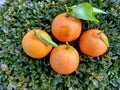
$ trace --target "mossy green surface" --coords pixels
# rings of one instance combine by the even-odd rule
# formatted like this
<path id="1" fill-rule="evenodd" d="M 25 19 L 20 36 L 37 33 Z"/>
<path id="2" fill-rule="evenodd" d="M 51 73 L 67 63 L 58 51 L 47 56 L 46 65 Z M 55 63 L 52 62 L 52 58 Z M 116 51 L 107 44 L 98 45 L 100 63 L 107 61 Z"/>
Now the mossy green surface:
<path id="1" fill-rule="evenodd" d="M 118 0 L 7 0 L 7 2 L 0 9 L 0 64 L 1 68 L 0 69 L 0 90 L 7 90 L 5 89 L 12 90 L 12 89 L 19 90 L 119 90 L 120 88 L 120 1 Z M 77 70 L 73 73 L 69 75 L 61 75 L 57 73 L 52 70 L 49 64 L 49 55 L 46 57 L 42 59 L 34 59 L 26 55 L 22 48 L 21 43 L 23 36 L 29 31 L 35 28 L 38 28 L 46 31 L 52 36 L 54 41 L 60 44 L 52 35 L 51 32 L 51 23 L 55 16 L 60 13 L 65 12 L 65 10 L 64 5 L 71 6 L 77 4 L 83 3 L 86 2 L 90 3 L 95 7 L 99 8 L 107 12 L 106 16 L 102 14 L 96 16 L 100 21 L 99 25 L 92 23 L 94 22 L 83 21 L 82 19 L 83 27 L 83 31 L 87 30 L 88 29 L 96 28 L 104 31 L 107 35 L 109 39 L 110 46 L 107 52 L 103 55 L 99 57 L 93 58 L 91 58 L 81 53 L 79 49 L 78 48 L 78 40 L 75 41 L 70 43 L 69 44 L 75 47 L 80 53 L 81 61 Z"/>

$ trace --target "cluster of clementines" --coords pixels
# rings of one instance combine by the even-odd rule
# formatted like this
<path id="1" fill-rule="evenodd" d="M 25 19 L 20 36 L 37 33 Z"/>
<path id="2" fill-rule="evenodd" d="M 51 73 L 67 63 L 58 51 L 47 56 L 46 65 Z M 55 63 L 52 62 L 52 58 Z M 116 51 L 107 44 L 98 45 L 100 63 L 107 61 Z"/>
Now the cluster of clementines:
<path id="1" fill-rule="evenodd" d="M 38 29 L 36 29 L 29 31 L 23 38 L 22 42 L 22 46 L 24 50 L 27 55 L 33 58 L 42 58 L 46 56 L 50 53 L 50 65 L 55 72 L 62 74 L 69 74 L 73 72 L 77 69 L 78 66 L 80 61 L 80 57 L 78 51 L 72 46 L 67 43 L 68 44 L 64 44 L 58 45 L 53 42 L 51 36 L 46 32 L 42 30 Z M 67 16 L 66 13 L 62 13 L 62 14 L 57 15 L 54 19 L 51 26 L 51 30 L 52 34 L 58 41 L 63 42 L 71 42 L 77 39 L 77 38 L 81 38 L 79 40 L 79 47 L 82 53 L 91 57 L 95 57 L 99 56 L 103 54 L 107 51 L 108 45 L 105 41 L 109 39 L 107 37 L 102 31 L 95 29 L 87 30 L 81 34 L 82 26 L 80 19 L 78 19 L 70 15 L 71 16 Z M 51 48 L 54 47 L 53 49 Z"/>

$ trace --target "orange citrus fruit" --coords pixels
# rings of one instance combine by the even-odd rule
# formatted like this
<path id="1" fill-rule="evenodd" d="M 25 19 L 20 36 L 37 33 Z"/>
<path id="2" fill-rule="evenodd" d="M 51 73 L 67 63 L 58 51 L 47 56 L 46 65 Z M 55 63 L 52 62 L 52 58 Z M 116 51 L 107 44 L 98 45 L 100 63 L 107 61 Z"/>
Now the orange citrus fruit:
<path id="1" fill-rule="evenodd" d="M 55 38 L 60 41 L 65 42 L 69 42 L 74 40 L 78 38 L 80 34 L 82 29 L 82 25 L 80 20 L 72 16 L 66 16 L 66 13 L 62 13 L 62 14 L 57 15 L 54 19 L 52 23 L 52 33 Z"/>
<path id="2" fill-rule="evenodd" d="M 67 45 L 62 44 L 64 45 L 59 45 L 59 47 L 55 48 L 51 51 L 50 58 L 50 64 L 53 70 L 60 74 L 69 74 L 75 71 L 77 68 L 79 64 L 80 59 L 79 61 L 79 55 L 77 51 L 74 47 L 70 46 L 69 45 L 67 49 Z"/>
<path id="3" fill-rule="evenodd" d="M 87 55 L 92 57 L 96 57 L 101 55 L 105 53 L 106 52 L 108 47 L 105 42 L 104 42 L 100 36 L 100 35 L 97 34 L 101 32 L 102 31 L 95 29 L 90 29 L 92 30 L 88 30 L 83 33 L 80 38 L 79 45 L 81 52 L 82 52 Z M 107 39 L 105 40 L 109 40 L 108 39 L 105 33 L 102 32 L 101 35 L 102 36 Z"/>
<path id="4" fill-rule="evenodd" d="M 29 31 L 23 38 L 22 41 L 22 46 L 24 50 L 27 55 L 33 58 L 42 58 L 46 56 L 46 54 L 47 56 L 50 51 L 51 51 L 52 47 L 53 46 L 49 46 L 43 43 L 38 37 L 34 35 L 34 30 Z M 44 30 L 35 29 L 36 33 L 42 34 L 51 40 L 52 40 L 50 36 L 47 32 L 43 31 Z"/>

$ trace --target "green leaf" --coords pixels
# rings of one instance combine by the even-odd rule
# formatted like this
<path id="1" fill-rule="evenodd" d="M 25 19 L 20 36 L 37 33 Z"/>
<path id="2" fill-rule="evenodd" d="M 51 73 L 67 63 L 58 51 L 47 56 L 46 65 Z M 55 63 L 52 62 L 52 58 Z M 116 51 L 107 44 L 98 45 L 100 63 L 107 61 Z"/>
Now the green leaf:
<path id="1" fill-rule="evenodd" d="M 104 36 L 100 34 L 99 34 L 101 38 L 108 47 L 109 47 L 109 43 L 108 39 Z"/>
<path id="2" fill-rule="evenodd" d="M 96 13 L 107 14 L 107 13 L 102 10 L 98 9 L 99 8 L 91 7 L 93 8 L 93 12 Z"/>
<path id="3" fill-rule="evenodd" d="M 37 32 L 34 30 L 34 36 L 38 36 L 39 38 L 44 44 L 49 45 L 53 47 L 58 47 L 58 45 L 54 42 L 42 34 L 35 33 Z"/>
<path id="4" fill-rule="evenodd" d="M 56 43 L 49 39 L 45 36 L 42 34 L 38 34 L 38 35 L 40 38 L 42 42 L 46 44 L 54 47 L 58 47 L 58 45 Z"/>
<path id="5" fill-rule="evenodd" d="M 72 11 L 71 9 L 71 15 L 75 17 L 80 19 L 87 20 L 95 21 L 97 23 L 100 21 L 95 18 L 93 8 L 91 4 L 87 3 L 82 3 L 84 4 L 81 4 L 71 7 Z"/>

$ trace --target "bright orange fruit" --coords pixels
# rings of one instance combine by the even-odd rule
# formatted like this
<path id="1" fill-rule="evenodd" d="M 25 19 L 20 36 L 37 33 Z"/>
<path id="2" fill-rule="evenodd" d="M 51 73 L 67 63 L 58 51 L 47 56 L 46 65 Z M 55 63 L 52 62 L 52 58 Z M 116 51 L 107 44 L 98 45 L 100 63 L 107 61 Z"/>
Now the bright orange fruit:
<path id="1" fill-rule="evenodd" d="M 106 52 L 108 47 L 105 42 L 104 42 L 100 36 L 100 35 L 97 34 L 101 32 L 101 31 L 96 29 L 90 29 L 92 30 L 88 30 L 83 33 L 80 38 L 79 45 L 81 52 L 82 52 L 87 55 L 92 57 L 96 57 L 101 55 L 105 53 Z M 105 40 L 109 40 L 108 39 L 107 37 L 102 31 L 101 35 L 102 36 L 107 39 Z"/>
<path id="2" fill-rule="evenodd" d="M 67 45 L 60 45 L 59 47 L 55 48 L 51 51 L 50 58 L 50 64 L 53 69 L 54 70 L 58 73 L 63 74 L 69 74 L 75 71 L 77 68 L 79 64 L 80 59 L 79 61 L 79 55 L 77 51 L 74 47 L 70 46 L 67 48 Z"/>
<path id="3" fill-rule="evenodd" d="M 62 14 L 57 15 L 54 19 L 52 23 L 52 33 L 54 37 L 60 41 L 65 42 L 70 42 L 78 38 L 80 35 L 82 29 L 82 25 L 80 20 L 72 16 L 66 16 L 66 13 L 62 13 Z"/>
<path id="4" fill-rule="evenodd" d="M 27 55 L 33 58 L 42 58 L 46 56 L 46 54 L 47 56 L 50 51 L 51 51 L 52 47 L 53 46 L 49 46 L 43 43 L 38 37 L 34 35 L 34 30 L 29 31 L 23 38 L 22 41 L 22 46 L 24 50 Z M 50 36 L 47 32 L 43 31 L 44 30 L 35 29 L 36 33 L 41 34 L 42 34 L 51 40 L 52 40 Z"/>

